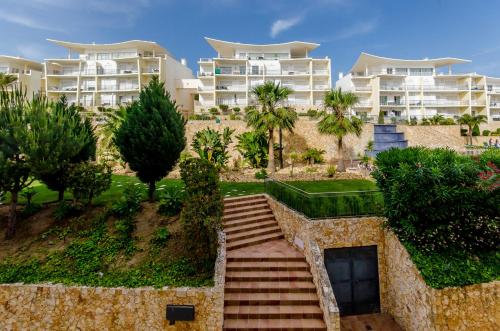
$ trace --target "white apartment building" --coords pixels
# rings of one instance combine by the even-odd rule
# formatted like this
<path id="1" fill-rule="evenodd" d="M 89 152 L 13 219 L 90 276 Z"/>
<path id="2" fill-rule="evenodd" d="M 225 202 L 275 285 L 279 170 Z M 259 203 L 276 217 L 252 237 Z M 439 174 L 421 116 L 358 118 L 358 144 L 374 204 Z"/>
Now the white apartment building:
<path id="1" fill-rule="evenodd" d="M 500 120 L 500 79 L 488 77 L 474 73 L 456 73 L 451 70 L 453 65 L 467 63 L 471 61 L 454 58 L 447 58 L 412 60 L 396 59 L 377 56 L 362 52 L 346 77 L 340 75 L 335 87 L 354 92 L 359 98 L 359 102 L 352 111 L 360 117 L 376 118 L 381 110 L 387 118 L 408 120 L 414 117 L 418 119 L 428 118 L 438 114 L 451 118 L 456 118 L 464 114 L 481 114 L 487 116 L 489 121 Z"/>
<path id="2" fill-rule="evenodd" d="M 44 89 L 49 99 L 56 99 L 65 94 L 69 103 L 73 103 L 86 107 L 111 107 L 128 104 L 137 99 L 141 88 L 149 83 L 153 76 L 157 75 L 164 84 L 181 109 L 192 109 L 192 99 L 189 94 L 178 92 L 179 80 L 193 78 L 192 72 L 186 65 L 185 60 L 178 61 L 164 48 L 154 42 L 135 40 L 109 44 L 87 44 L 68 42 L 48 39 L 47 40 L 68 49 L 68 58 L 46 59 L 44 63 Z"/>
<path id="3" fill-rule="evenodd" d="M 331 89 L 331 60 L 327 57 L 320 59 L 310 57 L 310 53 L 319 46 L 319 44 L 295 41 L 285 43 L 260 45 L 223 41 L 210 38 L 205 38 L 218 54 L 215 58 L 200 58 L 198 75 L 199 81 L 198 91 L 200 100 L 196 103 L 195 109 L 206 109 L 223 104 L 233 107 L 244 107 L 255 103 L 251 94 L 251 89 L 268 81 L 274 81 L 292 89 L 293 93 L 288 99 L 288 105 L 300 110 L 305 110 L 309 108 L 318 108 L 322 105 L 325 92 Z"/>
<path id="4" fill-rule="evenodd" d="M 0 73 L 8 74 L 16 77 L 17 79 L 15 83 L 25 89 L 28 97 L 31 98 L 35 93 L 39 93 L 41 89 L 41 81 L 43 66 L 41 63 L 18 57 L 4 55 L 0 55 Z"/>

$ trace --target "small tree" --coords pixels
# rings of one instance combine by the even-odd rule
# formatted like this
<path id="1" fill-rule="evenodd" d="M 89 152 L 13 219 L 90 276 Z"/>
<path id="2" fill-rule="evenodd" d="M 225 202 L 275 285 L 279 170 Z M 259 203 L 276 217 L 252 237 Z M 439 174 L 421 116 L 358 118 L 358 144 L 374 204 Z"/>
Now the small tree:
<path id="1" fill-rule="evenodd" d="M 89 119 L 83 120 L 75 105 L 68 106 L 64 95 L 58 102 L 47 107 L 42 106 L 38 103 L 33 105 L 31 113 L 31 133 L 28 137 L 27 155 L 29 155 L 30 162 L 34 175 L 47 185 L 51 189 L 58 192 L 58 200 L 63 201 L 65 191 L 68 186 L 68 180 L 70 165 L 94 159 L 96 151 L 96 138 L 94 134 L 92 125 Z"/>
<path id="2" fill-rule="evenodd" d="M 112 177 L 112 172 L 110 167 L 105 164 L 99 164 L 91 162 L 82 162 L 73 166 L 70 172 L 69 179 L 69 188 L 75 199 L 83 202 L 89 207 L 92 203 L 93 198 L 99 195 L 111 187 Z"/>
<path id="3" fill-rule="evenodd" d="M 29 129 L 29 117 L 27 113 L 27 104 L 26 93 L 14 88 L 13 92 L 8 92 L 2 89 L 0 93 L 0 191 L 9 192 L 11 196 L 7 230 L 5 235 L 6 239 L 10 239 L 14 236 L 16 229 L 17 215 L 16 211 L 19 192 L 31 184 L 30 177 L 30 168 L 28 164 L 23 150 Z"/>
<path id="4" fill-rule="evenodd" d="M 150 83 L 141 92 L 138 101 L 131 104 L 128 108 L 126 117 L 115 133 L 114 141 L 124 161 L 128 163 L 131 169 L 136 172 L 139 179 L 143 182 L 148 184 L 148 195 L 150 202 L 154 201 L 154 196 L 157 182 L 171 171 L 175 165 L 186 144 L 185 133 L 185 122 L 174 101 L 170 98 L 170 94 L 165 90 L 164 83 L 159 81 L 158 77 L 154 76 Z"/>
<path id="5" fill-rule="evenodd" d="M 486 116 L 482 115 L 479 115 L 473 116 L 469 114 L 464 114 L 457 120 L 458 124 L 462 125 L 466 125 L 468 128 L 467 137 L 468 135 L 468 142 L 471 146 L 473 142 L 472 140 L 474 126 L 478 125 L 478 126 L 482 123 L 486 123 Z"/>
<path id="6" fill-rule="evenodd" d="M 180 218 L 183 229 L 184 241 L 186 248 L 186 252 L 189 252 L 194 263 L 200 270 L 212 269 L 217 256 L 218 240 L 218 232 L 221 228 L 221 222 L 223 210 L 223 202 L 221 193 L 219 187 L 219 177 L 217 169 L 209 162 L 204 159 L 191 158 L 181 163 L 181 177 L 185 184 L 186 192 L 186 196 Z"/>
<path id="7" fill-rule="evenodd" d="M 385 124 L 384 112 L 383 111 L 379 111 L 378 118 L 378 124 Z"/>
<path id="8" fill-rule="evenodd" d="M 0 73 L 0 88 L 2 89 L 12 84 L 17 81 L 17 77 L 13 75 L 2 73 Z"/>
<path id="9" fill-rule="evenodd" d="M 262 168 L 267 166 L 268 154 L 268 139 L 265 132 L 257 131 L 249 131 L 236 136 L 238 143 L 236 146 L 237 149 L 244 159 L 245 161 L 249 163 L 252 168 Z"/>
<path id="10" fill-rule="evenodd" d="M 215 165 L 218 170 L 224 168 L 229 158 L 229 155 L 227 150 L 229 145 L 232 141 L 231 136 L 235 131 L 228 128 L 230 127 L 225 127 L 222 133 L 210 128 L 199 131 L 195 134 L 191 145 L 194 151 L 198 154 L 200 158 L 208 160 L 211 163 Z"/>

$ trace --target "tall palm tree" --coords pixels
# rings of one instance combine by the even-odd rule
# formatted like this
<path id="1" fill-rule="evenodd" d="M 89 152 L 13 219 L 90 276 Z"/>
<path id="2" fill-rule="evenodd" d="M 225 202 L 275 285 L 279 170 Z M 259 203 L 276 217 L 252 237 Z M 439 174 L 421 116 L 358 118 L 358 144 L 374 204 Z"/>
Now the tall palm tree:
<path id="1" fill-rule="evenodd" d="M 0 88 L 3 88 L 8 86 L 15 82 L 17 79 L 17 77 L 13 75 L 2 73 L 0 73 Z"/>
<path id="2" fill-rule="evenodd" d="M 268 145 L 269 149 L 268 171 L 272 176 L 275 172 L 274 151 L 274 131 L 282 122 L 279 115 L 283 115 L 283 111 L 279 111 L 279 105 L 283 103 L 293 91 L 289 88 L 283 87 L 278 83 L 269 81 L 252 89 L 251 93 L 255 96 L 260 106 L 260 111 L 256 109 L 249 110 L 247 114 L 247 124 L 257 130 L 266 130 L 269 134 Z"/>
<path id="3" fill-rule="evenodd" d="M 484 115 L 476 115 L 474 116 L 469 114 L 465 114 L 460 117 L 459 117 L 457 121 L 460 126 L 465 125 L 468 127 L 468 133 L 467 131 L 469 145 L 472 145 L 472 135 L 473 127 L 482 123 L 486 123 L 488 118 Z"/>
<path id="4" fill-rule="evenodd" d="M 298 117 L 297 112 L 293 108 L 287 107 L 277 109 L 278 122 L 279 144 L 279 157 L 280 169 L 284 168 L 283 159 L 283 142 L 282 136 L 283 130 L 286 130 L 292 132 Z"/>
<path id="5" fill-rule="evenodd" d="M 96 134 L 98 138 L 98 143 L 101 156 L 106 159 L 116 160 L 120 160 L 120 155 L 113 141 L 115 132 L 120 126 L 126 117 L 127 111 L 126 107 L 121 106 L 116 109 L 110 108 L 104 109 L 94 114 L 95 120 L 103 123 L 96 125 Z"/>
<path id="6" fill-rule="evenodd" d="M 343 140 L 346 135 L 353 134 L 359 137 L 361 135 L 363 123 L 362 120 L 354 116 L 348 118 L 346 115 L 350 109 L 358 102 L 358 97 L 352 93 L 349 92 L 345 93 L 340 89 L 327 92 L 324 98 L 324 103 L 326 110 L 322 113 L 322 117 L 318 124 L 318 131 L 322 134 L 332 135 L 337 139 L 337 143 L 339 156 L 337 171 L 345 171 L 344 152 L 344 147 Z"/>

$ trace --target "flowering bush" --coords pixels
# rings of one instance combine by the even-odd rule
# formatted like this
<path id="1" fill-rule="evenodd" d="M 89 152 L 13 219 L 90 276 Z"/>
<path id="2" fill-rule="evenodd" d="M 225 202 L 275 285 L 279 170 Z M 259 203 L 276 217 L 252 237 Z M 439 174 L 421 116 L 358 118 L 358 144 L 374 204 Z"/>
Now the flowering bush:
<path id="1" fill-rule="evenodd" d="M 425 251 L 456 249 L 473 252 L 474 251 L 495 249 L 500 243 L 500 191 L 498 187 L 498 168 L 491 162 L 484 160 L 478 162 L 467 156 L 462 156 L 451 150 L 445 149 L 429 149 L 417 147 L 404 149 L 393 149 L 378 154 L 374 176 L 384 196 L 385 206 L 385 214 L 388 219 L 387 224 L 403 242 L 408 242 Z M 481 162 L 486 162 L 486 168 Z"/>

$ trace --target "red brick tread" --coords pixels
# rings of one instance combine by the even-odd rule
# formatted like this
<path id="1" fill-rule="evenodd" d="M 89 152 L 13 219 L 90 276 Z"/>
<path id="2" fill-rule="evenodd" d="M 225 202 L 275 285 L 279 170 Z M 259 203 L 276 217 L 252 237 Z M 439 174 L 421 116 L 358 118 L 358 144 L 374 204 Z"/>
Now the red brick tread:
<path id="1" fill-rule="evenodd" d="M 226 266 L 226 270 L 231 271 L 242 271 L 246 270 L 251 271 L 281 271 L 279 270 L 288 271 L 309 271 L 309 265 L 304 261 L 239 261 L 237 262 L 228 262 Z"/>
<path id="2" fill-rule="evenodd" d="M 227 230 L 236 227 L 244 225 L 255 224 L 265 222 L 272 220 L 276 223 L 276 221 L 273 214 L 271 213 L 265 213 L 267 214 L 251 216 L 245 218 L 234 220 L 227 221 L 223 223 L 224 229 Z"/>
<path id="3" fill-rule="evenodd" d="M 260 243 L 267 242 L 271 240 L 276 240 L 285 238 L 284 237 L 284 235 L 280 232 L 276 233 L 275 233 L 257 236 L 250 238 L 245 239 L 234 242 L 227 243 L 226 246 L 227 250 L 230 250 L 249 246 L 254 245 Z"/>
<path id="4" fill-rule="evenodd" d="M 281 230 L 277 223 L 272 227 L 260 228 L 245 232 L 241 233 L 227 234 L 226 239 L 227 243 L 233 242 L 239 240 L 246 239 L 259 236 L 264 235 L 275 233 L 281 233 Z"/>
<path id="5" fill-rule="evenodd" d="M 262 222 L 251 223 L 247 224 L 230 227 L 225 229 L 225 233 L 228 235 L 236 233 L 240 233 L 253 230 L 260 228 L 272 227 L 277 225 L 277 222 L 276 222 L 273 217 L 272 219 L 262 221 Z"/>
<path id="6" fill-rule="evenodd" d="M 264 215 L 272 215 L 272 211 L 270 209 L 266 208 L 255 210 L 242 212 L 223 216 L 223 223 L 227 222 L 228 221 L 241 220 L 239 219 L 247 218 Z"/>
<path id="7" fill-rule="evenodd" d="M 230 271 L 226 272 L 226 281 L 312 281 L 312 276 L 310 272 L 306 271 Z"/>
<path id="8" fill-rule="evenodd" d="M 309 281 L 278 281 L 280 282 L 272 281 L 236 281 L 232 282 L 226 282 L 226 293 L 245 293 L 253 293 L 280 292 L 284 292 L 297 293 L 299 292 L 316 293 L 316 289 L 313 283 Z"/>
<path id="9" fill-rule="evenodd" d="M 262 203 L 251 205 L 242 206 L 232 207 L 231 208 L 227 207 L 224 208 L 224 216 L 249 211 L 260 210 L 269 208 L 267 202 L 262 202 Z"/>
<path id="10" fill-rule="evenodd" d="M 258 306 L 227 306 L 224 310 L 224 316 L 227 318 L 241 318 L 239 319 L 258 318 L 270 319 L 279 318 L 302 318 L 307 319 L 316 318 L 320 319 L 323 317 L 323 313 L 319 306 L 315 305 L 278 305 L 280 306 L 272 305 L 260 305 Z"/>
<path id="11" fill-rule="evenodd" d="M 322 320 L 318 319 L 238 319 L 234 320 L 230 319 L 225 321 L 224 326 L 224 330 L 230 331 L 237 330 L 239 331 L 244 330 L 274 331 L 278 330 L 281 331 L 285 330 L 292 331 L 326 331 L 326 326 Z"/>
<path id="12" fill-rule="evenodd" d="M 230 208 L 238 207 L 243 206 L 253 205 L 263 203 L 267 203 L 267 199 L 264 197 L 258 197 L 258 198 L 247 200 L 225 203 L 224 204 L 225 209 Z"/>

